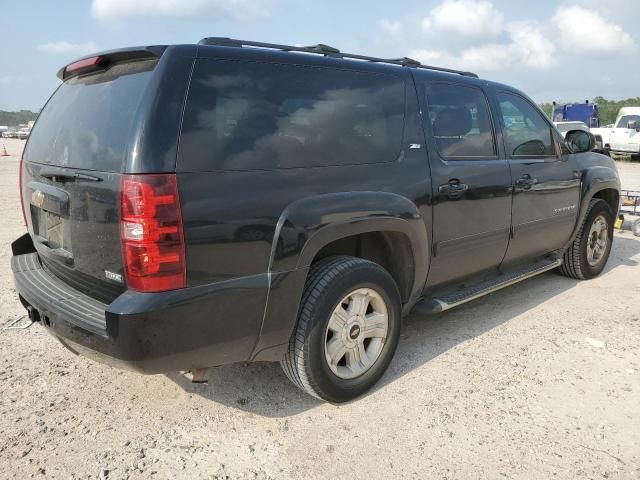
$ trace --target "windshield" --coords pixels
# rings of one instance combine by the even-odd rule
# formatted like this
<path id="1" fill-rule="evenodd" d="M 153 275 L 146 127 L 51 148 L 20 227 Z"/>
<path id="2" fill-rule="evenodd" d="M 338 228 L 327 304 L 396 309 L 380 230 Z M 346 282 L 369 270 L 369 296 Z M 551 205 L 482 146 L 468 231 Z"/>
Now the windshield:
<path id="1" fill-rule="evenodd" d="M 40 115 L 31 135 L 24 155 L 25 161 L 100 171 L 120 172 L 122 166 L 137 110 L 145 89 L 151 77 L 151 71 L 155 65 L 156 61 L 142 61 L 138 62 L 116 65 L 103 72 L 97 74 L 72 78 L 63 83 L 53 95 Z"/>

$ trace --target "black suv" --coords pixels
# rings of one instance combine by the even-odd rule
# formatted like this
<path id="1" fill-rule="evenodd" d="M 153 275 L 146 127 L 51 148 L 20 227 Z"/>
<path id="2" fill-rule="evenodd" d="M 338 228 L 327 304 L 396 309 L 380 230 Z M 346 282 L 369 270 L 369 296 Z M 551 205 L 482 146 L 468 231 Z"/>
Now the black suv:
<path id="1" fill-rule="evenodd" d="M 383 375 L 397 347 L 402 317 L 412 311 L 427 314 L 440 312 L 552 268 L 572 278 L 588 279 L 602 272 L 610 251 L 620 185 L 614 161 L 594 150 L 594 139 L 588 132 L 574 131 L 565 140 L 529 98 L 511 87 L 479 79 L 472 73 L 426 66 L 408 58 L 384 59 L 348 54 L 327 46 L 297 47 L 208 37 L 196 45 L 155 46 L 114 50 L 83 58 L 58 72 L 63 82 L 45 106 L 26 145 L 21 166 L 21 198 L 28 232 L 13 243 L 12 267 L 20 300 L 34 318 L 71 350 L 114 365 L 150 373 L 200 369 L 234 362 L 279 361 L 291 381 L 312 395 L 336 403 L 361 395 Z"/>

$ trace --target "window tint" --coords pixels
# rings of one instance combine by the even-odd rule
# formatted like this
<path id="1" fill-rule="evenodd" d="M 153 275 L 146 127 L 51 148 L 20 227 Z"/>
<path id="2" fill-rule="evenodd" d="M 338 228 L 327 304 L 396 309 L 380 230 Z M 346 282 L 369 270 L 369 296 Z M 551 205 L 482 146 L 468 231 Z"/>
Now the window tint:
<path id="1" fill-rule="evenodd" d="M 450 84 L 427 85 L 427 99 L 429 118 L 440 155 L 445 158 L 456 157 L 492 157 L 496 155 L 494 135 L 492 130 L 488 104 L 483 92 L 479 88 Z"/>
<path id="2" fill-rule="evenodd" d="M 25 151 L 25 159 L 33 162 L 95 170 L 119 172 L 122 166 L 134 120 L 145 89 L 149 83 L 156 61 L 142 61 L 113 66 L 104 72 L 86 76 L 72 78 L 61 84 L 39 116 Z"/>
<path id="3" fill-rule="evenodd" d="M 556 150 L 551 127 L 541 113 L 522 97 L 506 93 L 499 93 L 498 96 L 505 129 L 505 144 L 509 156 L 556 156 Z"/>
<path id="4" fill-rule="evenodd" d="M 617 124 L 616 128 L 624 128 L 624 129 L 628 128 L 628 123 L 634 121 L 640 123 L 640 115 L 626 115 L 621 117 Z"/>
<path id="5" fill-rule="evenodd" d="M 395 161 L 400 151 L 404 121 L 404 81 L 393 76 L 321 68 L 254 62 L 215 60 L 198 60 L 190 87 L 181 138 L 179 168 L 193 171 L 270 169 L 349 164 L 377 163 Z"/>

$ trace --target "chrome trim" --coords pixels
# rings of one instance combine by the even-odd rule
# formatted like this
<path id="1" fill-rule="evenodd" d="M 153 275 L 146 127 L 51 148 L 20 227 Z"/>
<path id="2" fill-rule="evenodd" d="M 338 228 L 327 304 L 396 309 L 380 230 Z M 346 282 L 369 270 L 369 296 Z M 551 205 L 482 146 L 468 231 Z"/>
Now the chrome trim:
<path id="1" fill-rule="evenodd" d="M 562 264 L 562 259 L 557 259 L 553 262 L 538 269 L 523 275 L 503 282 L 465 298 L 457 302 L 452 303 L 448 303 L 437 298 L 433 299 L 440 304 L 442 308 L 442 311 L 445 311 L 473 300 L 491 293 L 537 275 L 558 267 Z"/>

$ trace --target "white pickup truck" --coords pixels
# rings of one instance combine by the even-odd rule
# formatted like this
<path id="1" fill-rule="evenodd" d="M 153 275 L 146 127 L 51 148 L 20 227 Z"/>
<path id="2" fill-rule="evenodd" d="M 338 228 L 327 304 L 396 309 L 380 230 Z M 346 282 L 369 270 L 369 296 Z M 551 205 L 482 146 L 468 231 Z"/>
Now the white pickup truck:
<path id="1" fill-rule="evenodd" d="M 592 128 L 591 133 L 596 137 L 596 141 L 604 148 L 614 152 L 629 153 L 637 155 L 640 154 L 640 107 L 623 107 L 620 110 L 613 128 Z"/>

